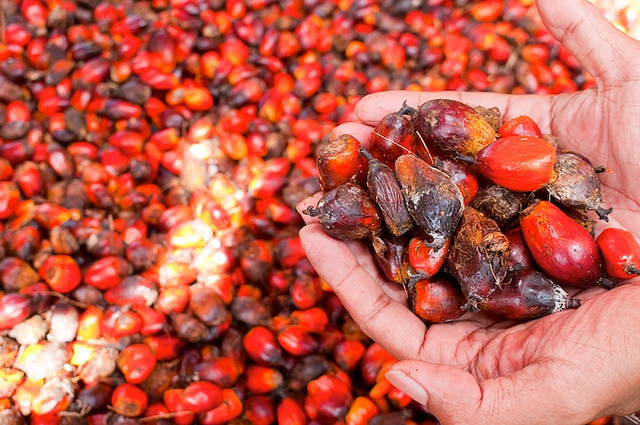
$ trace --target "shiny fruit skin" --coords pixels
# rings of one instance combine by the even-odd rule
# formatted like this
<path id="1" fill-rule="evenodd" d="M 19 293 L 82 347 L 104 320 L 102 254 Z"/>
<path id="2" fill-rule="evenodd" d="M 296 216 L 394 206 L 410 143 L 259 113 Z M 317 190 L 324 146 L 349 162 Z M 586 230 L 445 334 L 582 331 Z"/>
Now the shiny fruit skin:
<path id="1" fill-rule="evenodd" d="M 539 201 L 524 210 L 520 216 L 520 223 L 525 241 L 538 265 L 553 279 L 561 284 L 583 287 L 590 287 L 598 285 L 604 274 L 604 268 L 598 248 L 594 239 L 584 228 L 570 218 L 555 205 L 547 201 Z"/>
<path id="2" fill-rule="evenodd" d="M 639 276 L 638 268 L 640 267 L 640 246 L 632 233 L 623 229 L 615 228 L 607 228 L 600 233 L 596 239 L 596 243 L 602 256 L 608 276 L 620 279 L 627 279 Z"/>

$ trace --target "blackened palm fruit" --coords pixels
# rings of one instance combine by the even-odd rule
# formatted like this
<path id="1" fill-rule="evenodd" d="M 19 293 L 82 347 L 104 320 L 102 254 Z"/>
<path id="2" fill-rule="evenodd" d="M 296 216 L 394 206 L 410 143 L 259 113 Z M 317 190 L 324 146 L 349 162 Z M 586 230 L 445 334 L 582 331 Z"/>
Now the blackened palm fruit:
<path id="1" fill-rule="evenodd" d="M 347 134 L 343 134 L 335 140 L 324 146 L 318 151 L 317 162 L 319 180 L 322 188 L 325 192 L 333 189 L 349 181 L 354 180 L 360 183 L 364 184 L 366 176 L 366 170 L 367 160 L 360 155 L 360 142 L 352 136 Z"/>
<path id="2" fill-rule="evenodd" d="M 406 207 L 401 187 L 396 178 L 394 170 L 373 157 L 370 153 L 361 148 L 361 154 L 368 160 L 367 189 L 369 196 L 378 206 L 384 220 L 386 226 L 393 235 L 398 236 L 402 235 L 413 227 L 413 221 Z"/>
<path id="3" fill-rule="evenodd" d="M 409 299 L 409 304 L 412 311 L 425 322 L 430 323 L 441 323 L 457 319 L 465 313 L 466 300 L 458 285 L 445 275 L 439 275 L 436 277 L 418 280 L 410 283 L 408 287 Z"/>
<path id="4" fill-rule="evenodd" d="M 475 198 L 471 201 L 470 205 L 488 217 L 492 219 L 502 228 L 517 220 L 518 215 L 523 208 L 525 200 L 521 193 L 514 192 L 508 189 L 498 185 L 489 185 L 480 188 Z"/>
<path id="5" fill-rule="evenodd" d="M 572 152 L 560 151 L 556 155 L 554 166 L 554 172 L 546 187 L 547 190 L 556 201 L 561 204 L 579 210 L 594 210 L 603 220 L 608 221 L 608 215 L 611 211 L 603 209 L 600 205 L 602 201 L 601 186 L 596 171 L 590 162 L 582 156 Z"/>
<path id="6" fill-rule="evenodd" d="M 471 306 L 475 306 L 484 300 L 501 285 L 508 271 L 509 240 L 501 231 L 495 221 L 485 216 L 474 208 L 467 207 L 463 214 L 461 222 L 447 256 L 447 264 L 452 274 L 459 282 L 464 294 Z"/>
<path id="7" fill-rule="evenodd" d="M 319 201 L 316 207 L 308 207 L 303 212 L 308 215 L 318 218 L 326 233 L 337 239 L 344 240 L 351 240 L 364 238 L 378 231 L 383 223 L 377 208 L 364 189 L 353 183 L 346 183 L 326 193 Z"/>
<path id="8" fill-rule="evenodd" d="M 376 126 L 371 136 L 370 145 L 369 149 L 372 156 L 388 166 L 393 168 L 396 160 L 400 155 L 415 152 L 416 146 L 415 133 L 413 123 L 410 117 L 416 113 L 416 110 L 405 105 L 400 111 L 386 115 Z"/>
<path id="9" fill-rule="evenodd" d="M 430 241 L 429 245 L 437 251 L 443 247 L 447 239 L 453 234 L 462 215 L 464 208 L 463 196 L 459 188 L 451 180 L 446 173 L 428 165 L 426 162 L 414 155 L 402 155 L 396 161 L 395 166 L 396 176 L 402 188 L 407 209 L 415 221 L 425 232 Z"/>
<path id="10" fill-rule="evenodd" d="M 567 296 L 566 292 L 558 285 L 538 271 L 528 269 L 519 271 L 510 276 L 511 281 L 497 289 L 484 300 L 479 303 L 480 310 L 492 312 L 513 320 L 524 320 L 533 319 L 568 309 L 578 308 L 581 300 Z"/>
<path id="11" fill-rule="evenodd" d="M 414 126 L 420 138 L 435 155 L 440 153 L 452 155 L 458 154 L 473 155 L 481 149 L 496 140 L 497 135 L 490 123 L 472 107 L 459 101 L 444 99 L 435 99 L 426 102 L 420 106 L 414 118 Z"/>

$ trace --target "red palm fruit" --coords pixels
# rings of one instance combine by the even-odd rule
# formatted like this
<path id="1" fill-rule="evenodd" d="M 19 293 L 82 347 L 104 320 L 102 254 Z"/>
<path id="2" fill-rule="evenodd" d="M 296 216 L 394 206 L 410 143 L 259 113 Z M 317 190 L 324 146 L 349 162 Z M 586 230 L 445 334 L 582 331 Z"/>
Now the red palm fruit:
<path id="1" fill-rule="evenodd" d="M 430 323 L 441 323 L 457 319 L 466 311 L 465 306 L 466 300 L 458 284 L 443 276 L 426 279 L 418 280 L 409 285 L 409 298 L 412 311 L 425 322 Z"/>
<path id="2" fill-rule="evenodd" d="M 156 356 L 146 344 L 133 344 L 122 349 L 117 358 L 117 366 L 123 374 L 127 382 L 134 384 L 138 384 L 145 380 L 152 372 L 156 364 Z"/>
<path id="3" fill-rule="evenodd" d="M 312 409 L 316 411 L 323 417 L 330 418 L 335 420 L 344 418 L 353 402 L 353 395 L 348 385 L 337 377 L 332 375 L 325 374 L 320 377 L 312 381 L 307 385 L 308 403 Z"/>
<path id="4" fill-rule="evenodd" d="M 568 309 L 578 308 L 581 304 L 579 299 L 569 297 L 565 291 L 558 285 L 538 271 L 529 269 L 516 272 L 512 275 L 509 284 L 503 285 L 478 304 L 480 309 L 486 311 L 499 314 L 509 319 L 516 320 L 532 319 Z"/>
<path id="5" fill-rule="evenodd" d="M 281 400 L 276 409 L 277 423 L 281 425 L 305 425 L 309 422 L 303 409 L 297 401 L 292 398 L 288 397 Z"/>
<path id="6" fill-rule="evenodd" d="M 38 282 L 40 278 L 37 272 L 32 268 L 28 262 L 17 257 L 10 256 L 0 261 L 0 281 L 4 290 L 7 291 L 16 291 L 25 288 Z"/>
<path id="7" fill-rule="evenodd" d="M 419 235 L 414 237 L 409 241 L 408 252 L 408 260 L 410 264 L 417 273 L 422 274 L 426 277 L 434 276 L 441 268 L 445 261 L 446 257 L 452 238 L 447 239 L 441 250 L 434 251 L 433 247 L 428 246 L 428 242 L 425 235 Z"/>
<path id="8" fill-rule="evenodd" d="M 359 363 L 365 352 L 366 348 L 362 342 L 357 340 L 345 340 L 338 343 L 333 350 L 333 354 L 336 364 L 342 369 L 346 371 L 350 371 L 355 369 Z"/>
<path id="9" fill-rule="evenodd" d="M 32 310 L 32 304 L 31 297 L 23 294 L 15 293 L 10 293 L 0 296 L 0 330 L 10 329 L 15 325 L 22 322 L 31 316 Z"/>
<path id="10" fill-rule="evenodd" d="M 321 332 L 325 330 L 329 323 L 329 319 L 324 309 L 318 307 L 315 307 L 304 310 L 294 310 L 289 316 L 291 323 L 301 326 L 309 331 Z"/>
<path id="11" fill-rule="evenodd" d="M 360 155 L 360 142 L 351 135 L 345 134 L 336 139 L 319 150 L 317 158 L 318 174 L 322 189 L 327 192 L 337 187 L 354 179 L 360 183 L 364 183 L 367 169 L 367 160 Z"/>
<path id="12" fill-rule="evenodd" d="M 109 304 L 113 304 L 135 308 L 150 306 L 155 302 L 158 296 L 158 290 L 156 285 L 151 280 L 139 275 L 134 275 L 126 277 L 114 287 L 108 289 L 104 294 L 104 298 Z"/>
<path id="13" fill-rule="evenodd" d="M 275 336 L 268 328 L 261 326 L 256 326 L 249 330 L 245 335 L 243 339 L 243 345 L 247 353 L 251 359 L 260 364 L 267 366 L 276 366 L 282 362 L 282 350 L 277 341 Z"/>
<path id="14" fill-rule="evenodd" d="M 69 292 L 76 288 L 81 283 L 82 275 L 80 269 L 72 257 L 65 255 L 52 255 L 45 260 L 40 269 L 39 273 L 42 278 L 49 286 L 54 291 L 64 293 Z"/>
<path id="15" fill-rule="evenodd" d="M 142 325 L 139 332 L 143 335 L 152 335 L 167 329 L 167 316 L 165 316 L 163 312 L 157 310 L 151 307 L 141 307 L 136 309 L 136 312 L 142 321 Z"/>
<path id="16" fill-rule="evenodd" d="M 513 136 L 526 136 L 542 138 L 544 137 L 540 129 L 534 120 L 527 116 L 523 115 L 511 119 L 507 121 L 499 128 L 498 132 L 501 138 Z"/>
<path id="17" fill-rule="evenodd" d="M 314 307 L 319 302 L 323 295 L 323 292 L 317 277 L 313 277 L 307 274 L 296 279 L 290 288 L 290 296 L 294 306 L 299 309 L 306 309 Z"/>
<path id="18" fill-rule="evenodd" d="M 370 197 L 377 205 L 381 213 L 387 228 L 393 235 L 399 236 L 405 233 L 413 227 L 413 221 L 406 206 L 400 184 L 396 178 L 394 169 L 375 158 L 365 150 L 361 148 L 360 152 L 368 161 L 367 184 L 368 193 Z"/>
<path id="19" fill-rule="evenodd" d="M 529 249 L 526 244 L 521 227 L 516 227 L 504 233 L 509 241 L 509 253 L 507 261 L 509 271 L 516 271 L 529 269 L 533 269 L 535 266 L 535 261 Z"/>
<path id="20" fill-rule="evenodd" d="M 83 341 L 96 340 L 100 338 L 102 333 L 101 327 L 104 315 L 104 312 L 94 305 L 90 305 L 81 315 L 79 319 L 79 323 L 76 340 Z"/>
<path id="21" fill-rule="evenodd" d="M 346 415 L 345 420 L 346 424 L 351 425 L 366 425 L 370 423 L 369 421 L 379 413 L 379 408 L 369 397 L 360 396 L 355 398 Z"/>
<path id="22" fill-rule="evenodd" d="M 102 320 L 102 335 L 109 341 L 116 341 L 122 337 L 136 334 L 140 330 L 142 323 L 141 319 L 135 312 L 130 310 L 126 307 L 121 307 L 116 305 L 112 305 L 107 308 Z"/>
<path id="23" fill-rule="evenodd" d="M 6 219 L 10 217 L 14 212 L 20 200 L 20 192 L 17 186 L 12 182 L 4 181 L 0 183 L 0 219 Z"/>
<path id="24" fill-rule="evenodd" d="M 437 251 L 443 247 L 446 241 L 453 233 L 461 217 L 464 206 L 464 201 L 461 191 L 445 172 L 439 170 L 429 165 L 424 161 L 414 155 L 402 155 L 396 161 L 395 168 L 397 177 L 402 187 L 405 199 L 409 212 L 417 224 L 423 229 L 430 240 L 429 245 Z"/>
<path id="25" fill-rule="evenodd" d="M 383 222 L 376 206 L 361 187 L 353 183 L 345 183 L 325 193 L 320 200 L 316 208 L 312 207 L 305 208 L 304 213 L 314 217 L 317 216 L 326 233 L 337 239 L 345 240 L 360 239 L 378 231 Z"/>
<path id="26" fill-rule="evenodd" d="M 536 262 L 549 276 L 560 284 L 564 284 L 583 287 L 591 287 L 599 284 L 604 274 L 604 268 L 597 244 L 591 235 L 584 228 L 569 217 L 556 206 L 548 201 L 539 201 L 523 210 L 520 216 L 520 223 L 525 240 Z"/>
<path id="27" fill-rule="evenodd" d="M 404 154 L 416 152 L 416 137 L 411 117 L 416 113 L 415 109 L 405 106 L 401 110 L 395 113 L 388 114 L 379 121 L 372 134 L 369 146 L 369 150 L 372 155 L 381 162 L 392 168 L 394 167 L 395 161 L 398 157 Z"/>
<path id="28" fill-rule="evenodd" d="M 511 190 L 518 192 L 535 191 L 545 186 L 550 180 L 554 172 L 554 166 L 556 151 L 552 144 L 541 138 L 528 136 L 511 136 L 499 139 L 479 151 L 476 156 L 475 165 L 480 173 L 497 184 Z"/>
<path id="29" fill-rule="evenodd" d="M 190 295 L 189 286 L 181 284 L 179 285 L 165 286 L 160 289 L 160 292 L 155 304 L 155 307 L 168 316 L 172 313 L 178 313 L 184 311 L 189 303 Z"/>
<path id="30" fill-rule="evenodd" d="M 194 371 L 201 380 L 209 381 L 219 386 L 224 388 L 233 386 L 240 375 L 241 367 L 234 359 L 227 357 L 217 357 L 203 360 L 194 367 Z"/>
<path id="31" fill-rule="evenodd" d="M 201 381 L 197 382 L 194 382 L 188 385 L 181 394 L 181 405 L 187 409 L 196 413 L 203 413 L 219 406 L 223 403 L 222 391 L 219 386 L 213 383 L 205 381 Z"/>
<path id="32" fill-rule="evenodd" d="M 111 397 L 111 404 L 115 412 L 126 417 L 137 417 L 143 414 L 147 407 L 148 403 L 148 398 L 145 392 L 137 386 L 130 383 L 124 383 L 117 386 L 114 390 Z"/>
<path id="33" fill-rule="evenodd" d="M 640 246 L 635 237 L 631 232 L 617 228 L 607 228 L 600 233 L 596 239 L 596 243 L 602 256 L 605 266 L 607 274 L 612 277 L 620 279 L 628 279 L 640 275 Z"/>
<path id="34" fill-rule="evenodd" d="M 32 411 L 31 415 L 32 423 L 38 423 L 38 420 L 32 420 L 37 416 L 53 416 L 54 421 L 48 423 L 57 423 L 57 414 L 66 409 L 75 397 L 76 388 L 71 380 L 65 377 L 54 377 L 47 380 L 41 388 L 38 394 L 31 403 L 31 407 Z"/>
<path id="35" fill-rule="evenodd" d="M 553 175 L 547 185 L 546 189 L 556 201 L 565 206 L 579 210 L 594 210 L 602 220 L 608 221 L 608 215 L 611 211 L 611 209 L 606 210 L 599 206 L 602 201 L 601 186 L 596 170 L 587 159 L 576 153 L 560 151 L 556 155 Z"/>
<path id="36" fill-rule="evenodd" d="M 105 256 L 92 263 L 86 270 L 83 279 L 84 283 L 102 290 L 107 290 L 116 286 L 121 282 L 124 277 L 129 275 L 133 272 L 133 268 L 130 263 L 123 258 L 118 256 Z"/>
<path id="37" fill-rule="evenodd" d="M 198 415 L 198 420 L 201 425 L 222 425 L 230 422 L 241 415 L 243 411 L 243 402 L 232 389 L 222 389 L 222 397 L 223 401 L 222 404 L 215 408 Z"/>
<path id="38" fill-rule="evenodd" d="M 471 202 L 478 192 L 479 188 L 479 183 L 476 176 L 468 166 L 448 158 L 434 158 L 434 167 L 444 172 L 450 176 L 451 181 L 457 185 L 463 196 L 464 204 L 467 205 Z"/>
<path id="39" fill-rule="evenodd" d="M 169 389 L 163 392 L 163 400 L 169 411 L 175 415 L 172 419 L 176 425 L 189 425 L 195 421 L 195 413 L 191 411 L 182 405 L 182 396 L 185 389 Z"/>
<path id="40" fill-rule="evenodd" d="M 80 213 L 78 210 L 68 209 L 52 203 L 47 202 L 38 205 L 35 207 L 34 216 L 34 220 L 40 225 L 46 229 L 50 230 L 70 220 L 78 220 L 80 217 Z"/>
<path id="41" fill-rule="evenodd" d="M 496 134 L 492 127 L 473 107 L 457 101 L 444 99 L 435 99 L 426 102 L 420 106 L 413 119 L 416 131 L 429 150 L 435 155 L 439 153 L 473 155 L 489 144 L 496 140 Z"/>
<path id="42" fill-rule="evenodd" d="M 27 198 L 32 198 L 37 195 L 41 195 L 44 190 L 45 181 L 36 164 L 32 162 L 25 162 L 17 168 L 14 178 L 15 182 L 22 193 Z"/>
<path id="43" fill-rule="evenodd" d="M 164 334 L 149 335 L 144 339 L 144 343 L 149 346 L 155 355 L 158 361 L 169 361 L 178 358 L 186 345 L 184 341 L 176 337 Z M 144 336 L 144 327 L 146 324 L 140 310 L 137 310 L 137 312 L 143 320 L 143 327 L 140 331 Z M 165 321 L 163 320 L 162 327 L 166 327 Z M 148 307 L 148 311 L 154 310 Z M 164 320 L 164 316 L 160 312 L 163 318 Z"/>
<path id="44" fill-rule="evenodd" d="M 258 425 L 270 425 L 274 423 L 276 419 L 276 415 L 274 403 L 270 397 L 263 395 L 255 395 L 247 398 L 244 402 L 244 417 L 253 424 Z"/>
<path id="45" fill-rule="evenodd" d="M 305 356 L 310 354 L 317 350 L 318 344 L 311 334 L 303 327 L 296 325 L 290 325 L 281 330 L 277 337 L 277 340 L 284 350 L 295 356 Z"/>
<path id="46" fill-rule="evenodd" d="M 248 391 L 254 394 L 263 394 L 268 393 L 282 386 L 285 382 L 284 377 L 279 370 L 272 368 L 255 365 L 248 365 L 245 371 L 246 384 L 245 384 Z"/>
<path id="47" fill-rule="evenodd" d="M 460 284 L 465 297 L 472 305 L 485 298 L 503 282 L 507 272 L 507 261 L 509 246 L 509 241 L 500 230 L 496 222 L 471 207 L 466 207 L 461 222 L 448 253 L 447 262 L 451 272 Z"/>

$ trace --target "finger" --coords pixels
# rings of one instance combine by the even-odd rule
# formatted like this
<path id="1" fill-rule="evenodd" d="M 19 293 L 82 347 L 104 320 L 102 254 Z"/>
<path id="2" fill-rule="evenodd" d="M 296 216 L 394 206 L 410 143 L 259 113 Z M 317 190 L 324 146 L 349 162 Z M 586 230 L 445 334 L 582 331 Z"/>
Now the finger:
<path id="1" fill-rule="evenodd" d="M 506 120 L 521 115 L 527 115 L 544 127 L 544 123 L 549 121 L 549 113 L 551 105 L 551 97 L 538 95 L 514 95 L 494 93 L 459 92 L 426 92 L 404 91 L 387 91 L 374 93 L 364 97 L 356 104 L 356 114 L 363 122 L 373 125 L 379 121 L 386 115 L 400 110 L 404 102 L 415 108 L 429 100 L 440 98 L 456 100 L 474 106 L 497 107 Z M 549 128 L 541 128 L 545 133 Z"/>
<path id="2" fill-rule="evenodd" d="M 316 271 L 330 286 L 342 302 L 362 331 L 381 345 L 397 358 L 413 358 L 418 353 L 426 328 L 423 322 L 402 304 L 389 297 L 376 281 L 359 262 L 357 258 L 347 245 L 329 236 L 316 224 L 304 226 L 298 233 L 308 259 Z"/>
<path id="3" fill-rule="evenodd" d="M 464 423 L 485 424 L 562 423 L 587 423 L 590 419 L 588 411 L 570 412 L 570 407 L 579 405 L 579 400 L 572 400 L 569 392 L 559 386 L 553 387 L 554 377 L 546 375 L 551 372 L 543 365 L 532 365 L 510 375 L 488 380 L 479 381 L 469 372 L 447 365 L 424 362 L 413 360 L 399 362 L 392 366 L 385 376 L 394 386 L 422 404 L 444 425 Z"/>
<path id="4" fill-rule="evenodd" d="M 538 0 L 537 5 L 539 13 L 546 28 L 582 65 L 585 69 L 595 77 L 622 76 L 628 74 L 637 68 L 637 53 L 640 48 L 640 43 L 615 28 L 605 17 L 595 5 L 586 0 Z"/>
<path id="5" fill-rule="evenodd" d="M 356 138 L 362 145 L 364 147 L 368 149 L 371 136 L 373 131 L 373 127 L 359 122 L 350 122 L 348 123 L 340 124 L 333 129 L 331 133 L 331 140 L 337 139 L 340 135 L 345 134 L 349 134 Z"/>

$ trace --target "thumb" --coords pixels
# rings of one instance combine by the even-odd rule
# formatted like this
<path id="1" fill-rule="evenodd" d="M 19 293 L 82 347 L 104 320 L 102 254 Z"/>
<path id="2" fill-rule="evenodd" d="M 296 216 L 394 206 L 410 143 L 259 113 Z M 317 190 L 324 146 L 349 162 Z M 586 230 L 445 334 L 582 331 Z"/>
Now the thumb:
<path id="1" fill-rule="evenodd" d="M 617 77 L 626 75 L 637 66 L 637 55 L 640 48 L 640 43 L 614 27 L 596 6 L 587 0 L 537 0 L 538 11 L 546 28 L 581 64 L 587 72 L 598 78 L 613 80 Z"/>
<path id="2" fill-rule="evenodd" d="M 549 371 L 537 366 L 530 366 L 515 372 L 511 375 L 479 381 L 470 373 L 452 366 L 415 360 L 405 360 L 398 362 L 391 367 L 385 376 L 390 383 L 422 405 L 443 424 L 502 424 L 544 423 L 551 424 L 587 423 L 592 418 L 583 416 L 588 415 L 587 409 L 570 412 L 571 408 L 579 405 L 579 400 L 570 400 L 567 388 L 562 389 L 552 382 Z"/>

